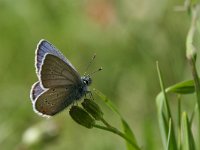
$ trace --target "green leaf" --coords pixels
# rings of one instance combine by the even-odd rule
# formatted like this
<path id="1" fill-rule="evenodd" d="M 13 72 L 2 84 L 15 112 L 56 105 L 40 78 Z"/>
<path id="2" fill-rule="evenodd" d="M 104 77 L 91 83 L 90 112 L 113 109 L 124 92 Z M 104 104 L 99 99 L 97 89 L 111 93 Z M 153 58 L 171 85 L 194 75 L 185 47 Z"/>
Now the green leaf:
<path id="1" fill-rule="evenodd" d="M 124 133 L 126 136 L 128 138 L 133 142 L 135 146 L 134 146 L 128 142 L 126 140 L 126 144 L 127 150 L 140 150 L 140 149 L 137 143 L 135 136 L 133 132 L 126 121 L 125 120 L 119 112 L 116 107 L 104 94 L 99 91 L 95 89 L 94 88 L 95 93 L 102 99 L 100 100 L 103 100 L 108 107 L 120 117 L 122 124 L 124 132 Z"/>
<path id="2" fill-rule="evenodd" d="M 184 81 L 171 86 L 166 89 L 167 94 L 168 92 L 172 92 L 182 94 L 190 94 L 195 92 L 194 81 L 192 80 L 187 80 L 189 81 Z"/>
<path id="3" fill-rule="evenodd" d="M 183 137 L 182 140 L 182 149 L 185 150 L 195 150 L 195 144 L 193 136 L 191 129 L 191 128 L 190 124 L 188 120 L 187 113 L 185 112 L 183 112 L 182 117 L 182 130 L 181 128 Z"/>
<path id="4" fill-rule="evenodd" d="M 167 93 L 174 92 L 172 93 L 183 94 L 191 94 L 195 92 L 195 90 L 194 81 L 192 80 L 188 80 L 186 81 L 180 82 L 169 87 L 165 89 L 165 92 Z"/>

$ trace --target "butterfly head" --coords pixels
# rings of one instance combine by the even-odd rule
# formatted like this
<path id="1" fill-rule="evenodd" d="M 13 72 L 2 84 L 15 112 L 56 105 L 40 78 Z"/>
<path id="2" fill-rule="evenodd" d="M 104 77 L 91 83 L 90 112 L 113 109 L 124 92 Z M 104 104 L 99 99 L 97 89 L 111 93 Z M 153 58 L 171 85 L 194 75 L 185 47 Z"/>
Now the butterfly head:
<path id="1" fill-rule="evenodd" d="M 85 76 L 81 77 L 81 79 L 86 86 L 89 86 L 92 82 L 92 81 L 91 77 L 87 75 L 88 76 Z"/>

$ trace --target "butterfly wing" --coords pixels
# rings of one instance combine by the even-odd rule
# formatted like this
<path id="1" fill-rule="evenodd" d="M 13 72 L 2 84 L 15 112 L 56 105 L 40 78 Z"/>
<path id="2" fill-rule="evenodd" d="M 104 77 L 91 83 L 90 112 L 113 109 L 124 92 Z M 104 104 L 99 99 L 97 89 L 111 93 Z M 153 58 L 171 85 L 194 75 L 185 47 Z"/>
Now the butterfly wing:
<path id="1" fill-rule="evenodd" d="M 30 92 L 30 97 L 32 102 L 34 102 L 39 95 L 44 92 L 44 90 L 41 86 L 39 81 L 37 81 L 37 82 L 33 84 Z"/>
<path id="2" fill-rule="evenodd" d="M 51 54 L 46 54 L 42 64 L 42 67 L 40 73 L 40 79 L 41 83 L 45 89 L 46 88 L 62 87 L 75 86 L 81 84 L 81 80 L 80 76 L 69 64 L 65 62 L 61 59 Z"/>
<path id="3" fill-rule="evenodd" d="M 38 45 L 37 47 L 36 54 L 36 71 L 40 82 L 36 82 L 32 87 L 31 94 L 31 98 L 33 105 L 34 110 L 39 114 L 45 116 L 52 116 L 56 114 L 61 111 L 73 102 L 75 97 L 74 96 L 74 91 L 73 91 L 75 87 L 79 87 L 79 85 L 82 85 L 81 77 L 73 66 L 55 47 L 47 41 L 45 40 L 41 40 Z"/>
<path id="4" fill-rule="evenodd" d="M 39 77 L 39 74 L 42 64 L 44 58 L 46 54 L 51 54 L 58 57 L 63 60 L 63 61 L 69 65 L 75 70 L 76 70 L 74 66 L 70 63 L 70 61 L 66 58 L 65 57 L 55 46 L 46 40 L 42 39 L 42 41 L 41 39 L 37 46 L 35 57 L 35 62 L 36 72 Z"/>
<path id="5" fill-rule="evenodd" d="M 49 89 L 37 97 L 36 101 L 34 103 L 34 108 L 35 112 L 41 115 L 46 116 L 52 116 L 60 112 L 61 111 L 73 102 L 73 100 L 70 96 L 69 98 L 70 92 L 70 90 L 71 89 L 62 87 L 63 88 L 55 88 Z"/>

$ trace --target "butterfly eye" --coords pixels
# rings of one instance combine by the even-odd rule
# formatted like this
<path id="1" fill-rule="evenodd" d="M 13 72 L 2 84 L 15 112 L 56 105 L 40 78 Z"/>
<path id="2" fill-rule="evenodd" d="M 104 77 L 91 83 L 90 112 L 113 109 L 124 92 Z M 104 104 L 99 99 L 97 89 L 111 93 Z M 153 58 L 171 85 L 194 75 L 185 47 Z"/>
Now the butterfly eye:
<path id="1" fill-rule="evenodd" d="M 84 82 L 84 84 L 88 85 L 88 81 L 86 80 L 82 81 Z"/>

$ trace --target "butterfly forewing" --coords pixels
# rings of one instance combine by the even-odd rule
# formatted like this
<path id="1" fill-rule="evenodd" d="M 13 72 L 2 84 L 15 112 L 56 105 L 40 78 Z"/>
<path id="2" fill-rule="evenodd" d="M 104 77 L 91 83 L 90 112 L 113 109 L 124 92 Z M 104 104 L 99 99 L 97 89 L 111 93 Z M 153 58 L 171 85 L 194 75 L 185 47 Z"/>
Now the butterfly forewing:
<path id="1" fill-rule="evenodd" d="M 43 60 L 46 54 L 51 54 L 58 57 L 63 60 L 63 61 L 69 65 L 75 70 L 76 70 L 74 66 L 70 63 L 70 61 L 66 58 L 65 57 L 56 47 L 47 41 L 43 39 L 41 40 L 40 41 L 37 46 L 35 60 L 35 62 L 36 72 L 38 76 L 42 65 Z"/>
<path id="2" fill-rule="evenodd" d="M 34 104 L 35 110 L 36 112 L 42 115 L 52 116 L 63 110 L 65 108 L 72 103 L 73 100 L 69 97 L 70 91 L 68 88 L 53 88 L 48 90 L 39 96 L 35 102 L 35 106 Z"/>
<path id="3" fill-rule="evenodd" d="M 64 86 L 66 87 L 80 84 L 81 81 L 80 76 L 70 65 L 66 63 L 61 59 L 56 56 L 49 54 L 47 54 L 44 59 L 40 73 L 41 82 L 43 86 L 43 87 L 47 88 L 60 87 Z"/>

